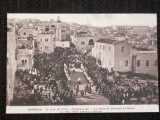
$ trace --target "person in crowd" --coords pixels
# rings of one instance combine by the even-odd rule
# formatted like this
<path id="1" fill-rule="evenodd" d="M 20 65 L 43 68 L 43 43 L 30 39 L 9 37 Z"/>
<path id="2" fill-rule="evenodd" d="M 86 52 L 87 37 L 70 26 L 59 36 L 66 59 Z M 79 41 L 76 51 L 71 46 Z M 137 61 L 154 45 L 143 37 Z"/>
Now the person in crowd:
<path id="1" fill-rule="evenodd" d="M 76 91 L 76 95 L 78 95 L 79 89 L 79 84 L 77 84 Z"/>
<path id="2" fill-rule="evenodd" d="M 88 84 L 87 84 L 84 89 L 84 94 L 87 95 L 85 94 L 90 91 L 89 90 Z"/>
<path id="3" fill-rule="evenodd" d="M 83 98 L 84 94 L 84 90 L 81 90 L 81 95 Z"/>

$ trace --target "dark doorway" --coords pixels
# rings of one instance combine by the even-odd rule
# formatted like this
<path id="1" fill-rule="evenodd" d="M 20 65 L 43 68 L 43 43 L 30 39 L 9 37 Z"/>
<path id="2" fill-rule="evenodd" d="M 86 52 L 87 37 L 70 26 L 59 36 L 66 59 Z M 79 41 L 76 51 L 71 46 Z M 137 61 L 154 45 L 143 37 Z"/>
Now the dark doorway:
<path id="1" fill-rule="evenodd" d="M 55 25 L 51 25 L 52 28 L 55 28 Z"/>
<path id="2" fill-rule="evenodd" d="M 88 45 L 94 45 L 94 40 L 92 39 L 90 39 Z"/>
<path id="3" fill-rule="evenodd" d="M 26 49 L 25 45 L 22 45 L 22 49 Z"/>

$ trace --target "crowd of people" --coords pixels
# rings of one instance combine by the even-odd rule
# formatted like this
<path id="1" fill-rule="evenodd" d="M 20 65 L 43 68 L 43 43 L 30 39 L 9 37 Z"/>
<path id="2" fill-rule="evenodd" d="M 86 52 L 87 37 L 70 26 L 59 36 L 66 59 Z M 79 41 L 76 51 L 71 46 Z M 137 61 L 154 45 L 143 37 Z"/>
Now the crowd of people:
<path id="1" fill-rule="evenodd" d="M 84 65 L 86 70 L 88 74 L 91 78 L 93 82 L 93 86 L 94 84 L 96 87 L 96 91 L 100 94 L 108 98 L 110 102 L 110 104 L 148 104 L 155 103 L 151 100 L 156 99 L 158 100 L 158 87 L 155 83 L 148 81 L 142 84 L 138 80 L 134 80 L 134 79 L 130 77 L 132 76 L 130 72 L 127 77 L 128 77 L 126 81 L 121 75 L 118 74 L 118 76 L 112 67 L 111 70 L 109 70 L 105 68 L 103 68 L 96 64 L 96 59 L 93 57 L 85 54 L 81 56 L 79 60 L 81 60 L 82 64 Z"/>
<path id="2" fill-rule="evenodd" d="M 28 70 L 30 69 L 24 71 L 18 70 L 16 74 L 16 75 L 20 80 L 20 85 L 21 87 L 22 85 L 24 90 L 25 89 L 31 90 L 33 94 L 31 103 L 38 104 L 40 105 L 45 103 L 46 98 L 48 100 L 46 104 L 76 104 L 76 100 L 72 90 L 68 87 L 68 83 L 67 78 L 64 72 L 64 64 L 69 64 L 69 59 L 67 59 L 70 53 L 69 49 L 67 50 L 66 50 L 63 48 L 56 48 L 54 52 L 50 54 L 45 54 L 47 53 L 41 54 L 36 54 L 34 57 L 34 64 L 32 70 Z M 24 87 L 25 86 L 27 86 L 28 87 Z"/>
<path id="3" fill-rule="evenodd" d="M 80 64 L 83 64 L 86 72 L 89 76 L 93 82 L 93 84 L 96 88 L 96 92 L 108 98 L 111 104 L 142 104 L 141 98 L 145 98 L 145 102 L 146 100 L 148 105 L 154 102 L 151 100 L 158 97 L 158 87 L 153 83 L 148 81 L 144 84 L 140 84 L 138 80 L 134 80 L 130 78 L 126 82 L 121 75 L 117 75 L 113 68 L 110 70 L 101 67 L 96 63 L 96 59 L 93 57 L 86 54 L 88 53 L 75 53 L 74 50 L 62 48 L 56 48 L 53 53 L 49 54 L 43 53 L 45 54 L 36 54 L 34 57 L 34 64 L 32 70 L 17 71 L 16 76 L 21 80 L 20 85 L 24 89 L 24 85 L 28 86 L 25 89 L 31 90 L 33 94 L 30 99 L 32 104 L 37 105 L 48 104 L 53 105 L 51 104 L 60 105 L 70 105 L 77 104 L 76 97 L 73 93 L 73 89 L 71 91 L 68 83 L 67 78 L 64 72 L 64 63 L 69 68 L 72 63 L 76 67 L 80 67 Z M 86 94 L 86 92 L 91 93 L 91 86 L 86 86 L 84 91 L 80 91 L 82 96 Z M 78 84 L 76 87 L 76 95 L 78 94 L 79 90 Z M 108 78 L 112 78 L 111 80 Z M 19 91 L 19 89 L 16 90 Z"/>

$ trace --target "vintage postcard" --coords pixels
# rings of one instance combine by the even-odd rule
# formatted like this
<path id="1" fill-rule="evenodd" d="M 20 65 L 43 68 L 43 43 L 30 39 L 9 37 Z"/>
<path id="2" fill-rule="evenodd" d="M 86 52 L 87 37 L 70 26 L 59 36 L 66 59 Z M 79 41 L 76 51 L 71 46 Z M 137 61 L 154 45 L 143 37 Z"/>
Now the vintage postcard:
<path id="1" fill-rule="evenodd" d="M 7 98 L 6 113 L 9 114 L 34 113 L 101 113 L 140 112 L 159 112 L 158 80 L 157 29 L 157 14 L 34 14 L 24 14 L 8 13 L 7 17 L 7 92 L 6 94 Z"/>

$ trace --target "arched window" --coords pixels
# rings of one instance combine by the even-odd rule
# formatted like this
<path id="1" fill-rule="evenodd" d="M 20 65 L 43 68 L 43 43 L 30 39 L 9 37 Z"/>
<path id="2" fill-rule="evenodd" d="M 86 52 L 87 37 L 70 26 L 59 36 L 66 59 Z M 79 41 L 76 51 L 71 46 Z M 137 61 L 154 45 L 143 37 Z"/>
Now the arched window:
<path id="1" fill-rule="evenodd" d="M 146 60 L 146 65 L 148 68 L 149 64 L 149 60 Z"/>
<path id="2" fill-rule="evenodd" d="M 26 61 L 22 60 L 22 64 L 26 63 L 24 62 Z"/>
<path id="3" fill-rule="evenodd" d="M 22 45 L 22 49 L 26 49 L 26 46 L 24 45 Z"/>
<path id="4" fill-rule="evenodd" d="M 82 40 L 81 45 L 84 45 L 86 43 L 83 41 Z"/>
<path id="5" fill-rule="evenodd" d="M 128 60 L 126 60 L 125 63 L 125 67 L 128 67 Z"/>
<path id="6" fill-rule="evenodd" d="M 45 38 L 45 42 L 48 42 L 48 38 Z"/>
<path id="7" fill-rule="evenodd" d="M 137 60 L 137 67 L 140 67 L 140 60 Z"/>
<path id="8" fill-rule="evenodd" d="M 90 39 L 88 45 L 94 45 L 94 43 L 93 39 Z"/>
<path id="9" fill-rule="evenodd" d="M 34 42 L 34 47 L 37 48 L 38 44 L 37 46 L 37 42 Z"/>
<path id="10" fill-rule="evenodd" d="M 122 47 L 121 50 L 121 52 L 124 52 L 124 47 Z"/>

